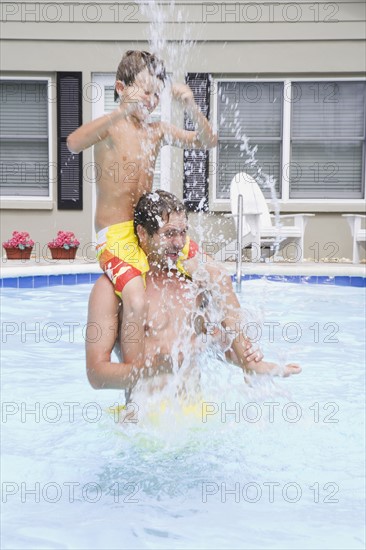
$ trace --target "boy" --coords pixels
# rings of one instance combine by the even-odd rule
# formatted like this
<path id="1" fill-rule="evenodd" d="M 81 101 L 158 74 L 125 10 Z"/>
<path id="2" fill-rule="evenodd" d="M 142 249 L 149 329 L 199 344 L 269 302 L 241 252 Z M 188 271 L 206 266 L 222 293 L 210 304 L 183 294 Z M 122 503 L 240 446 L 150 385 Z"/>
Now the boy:
<path id="1" fill-rule="evenodd" d="M 155 164 L 159 150 L 164 144 L 188 148 L 210 148 L 216 146 L 217 140 L 207 120 L 196 106 L 191 89 L 183 84 L 173 84 L 172 96 L 183 105 L 187 113 L 196 126 L 196 131 L 186 131 L 164 122 L 148 123 L 148 116 L 157 107 L 166 79 L 166 72 L 162 61 L 149 52 L 129 50 L 123 57 L 117 69 L 115 89 L 115 99 L 121 99 L 118 108 L 111 113 L 83 125 L 68 137 L 67 144 L 71 152 L 77 153 L 93 145 L 98 172 L 97 177 L 97 204 L 95 220 L 97 235 L 97 252 L 101 267 L 111 279 L 117 295 L 121 297 L 123 305 L 123 325 L 122 332 L 123 352 L 126 361 L 139 365 L 144 358 L 144 333 L 143 326 L 146 313 L 143 276 L 149 269 L 147 258 L 140 248 L 133 227 L 134 209 L 140 197 L 145 193 L 151 191 Z M 195 256 L 198 248 L 188 237 L 181 260 Z M 137 328 L 131 337 L 131 327 Z M 179 261 L 180 271 L 185 271 Z"/>

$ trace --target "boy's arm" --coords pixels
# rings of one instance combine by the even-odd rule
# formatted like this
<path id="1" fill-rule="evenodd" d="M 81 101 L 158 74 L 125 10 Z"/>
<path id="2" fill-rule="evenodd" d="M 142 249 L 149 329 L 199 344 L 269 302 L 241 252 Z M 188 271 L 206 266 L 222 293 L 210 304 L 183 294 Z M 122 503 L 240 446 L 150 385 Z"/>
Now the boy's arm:
<path id="1" fill-rule="evenodd" d="M 112 127 L 122 118 L 126 118 L 136 107 L 138 101 L 127 100 L 125 101 L 121 101 L 120 105 L 114 111 L 82 125 L 68 136 L 67 141 L 67 146 L 70 151 L 71 152 L 76 154 L 105 139 L 108 135 L 110 127 Z"/>
<path id="2" fill-rule="evenodd" d="M 206 118 L 201 112 L 194 100 L 193 94 L 190 88 L 184 84 L 174 84 L 172 88 L 172 96 L 181 103 L 188 115 L 195 125 L 196 131 L 189 131 L 181 129 L 164 122 L 161 123 L 161 127 L 163 136 L 163 144 L 189 148 L 209 149 L 217 145 L 217 135 L 213 133 L 211 126 Z"/>

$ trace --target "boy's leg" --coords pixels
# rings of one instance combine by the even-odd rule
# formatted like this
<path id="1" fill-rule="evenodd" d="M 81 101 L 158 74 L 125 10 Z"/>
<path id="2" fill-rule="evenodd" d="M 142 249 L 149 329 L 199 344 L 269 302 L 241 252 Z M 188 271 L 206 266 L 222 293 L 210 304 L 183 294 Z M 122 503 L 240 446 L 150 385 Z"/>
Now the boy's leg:
<path id="1" fill-rule="evenodd" d="M 142 367 L 145 355 L 145 340 L 144 325 L 146 321 L 147 311 L 147 305 L 145 299 L 145 292 L 143 278 L 140 276 L 132 279 L 125 284 L 121 293 L 123 307 L 122 320 L 120 328 L 120 345 L 122 354 L 125 362 L 136 364 L 136 368 Z"/>
<path id="2" fill-rule="evenodd" d="M 113 284 L 116 295 L 122 300 L 122 320 L 119 326 L 119 342 L 124 362 L 135 364 L 138 367 L 142 366 L 144 358 L 144 323 L 146 316 L 146 309 L 143 276 L 149 268 L 146 256 L 140 247 L 134 231 L 133 220 L 107 227 L 98 233 L 98 257 L 101 267 Z"/>

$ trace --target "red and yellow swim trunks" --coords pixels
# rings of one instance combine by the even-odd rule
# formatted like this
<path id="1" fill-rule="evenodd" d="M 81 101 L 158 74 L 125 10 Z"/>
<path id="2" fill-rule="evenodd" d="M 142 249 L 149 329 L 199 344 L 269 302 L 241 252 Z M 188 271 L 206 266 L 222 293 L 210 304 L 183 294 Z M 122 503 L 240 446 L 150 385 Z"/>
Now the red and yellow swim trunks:
<path id="1" fill-rule="evenodd" d="M 129 281 L 135 277 L 142 276 L 145 281 L 145 275 L 149 270 L 149 266 L 147 258 L 144 252 L 139 246 L 138 239 L 134 231 L 133 221 L 122 222 L 103 229 L 97 235 L 97 255 L 101 268 L 109 278 L 114 286 L 115 292 L 120 298 L 124 287 Z M 197 253 L 198 249 L 198 245 L 187 236 L 186 243 L 182 251 L 182 255 L 180 259 L 177 263 L 177 267 L 180 272 L 189 276 L 185 270 L 181 262 L 187 259 L 193 258 Z"/>

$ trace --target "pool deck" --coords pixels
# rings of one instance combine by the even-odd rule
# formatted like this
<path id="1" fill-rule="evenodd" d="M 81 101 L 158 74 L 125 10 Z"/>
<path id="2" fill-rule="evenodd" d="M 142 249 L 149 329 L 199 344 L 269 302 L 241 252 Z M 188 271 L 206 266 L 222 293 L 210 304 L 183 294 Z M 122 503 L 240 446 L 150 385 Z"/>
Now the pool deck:
<path id="1" fill-rule="evenodd" d="M 272 262 L 257 262 L 253 263 L 247 262 L 243 262 L 241 272 L 242 276 L 252 275 L 265 276 L 299 276 L 308 277 L 312 276 L 341 277 L 366 277 L 366 264 L 354 264 L 350 262 L 283 262 Z M 27 260 L 8 260 L 3 257 L 0 263 L 0 278 L 4 279 L 18 277 L 27 277 L 74 274 L 101 274 L 101 270 L 97 261 L 86 261 L 81 259 L 69 260 L 37 260 L 33 259 Z M 222 265 L 230 275 L 236 275 L 236 266 L 235 262 L 223 262 Z"/>

